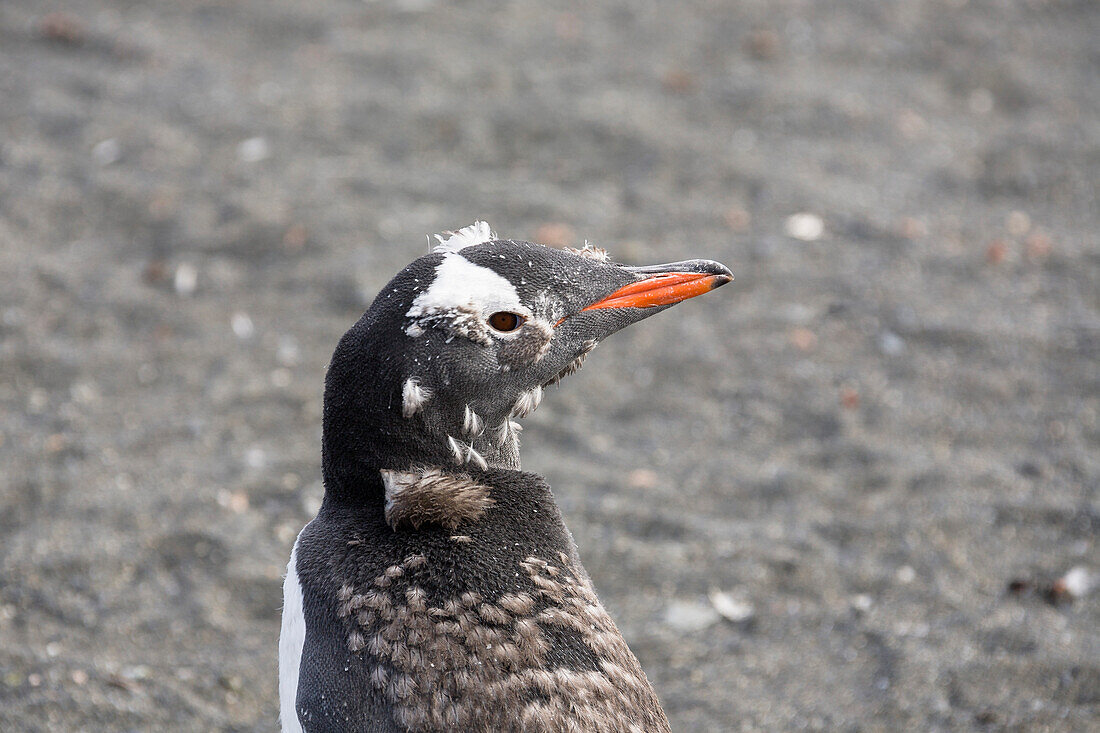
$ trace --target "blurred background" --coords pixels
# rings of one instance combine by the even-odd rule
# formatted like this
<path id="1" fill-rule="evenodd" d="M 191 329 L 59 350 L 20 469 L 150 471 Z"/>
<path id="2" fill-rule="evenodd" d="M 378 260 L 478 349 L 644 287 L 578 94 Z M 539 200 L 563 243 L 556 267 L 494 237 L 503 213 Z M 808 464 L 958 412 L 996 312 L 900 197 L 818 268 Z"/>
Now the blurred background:
<path id="1" fill-rule="evenodd" d="M 336 342 L 393 273 L 426 250 L 425 235 L 486 218 L 501 235 L 559 245 L 590 241 L 632 265 L 708 256 L 731 266 L 736 282 L 611 338 L 526 421 L 524 467 L 548 475 L 596 586 L 656 686 L 676 730 L 1087 730 L 1100 713 L 1100 561 L 1096 541 L 1100 520 L 1100 4 L 1086 0 L 952 0 L 593 2 L 186 0 L 5 0 L 0 6 L 0 727 L 4 730 L 274 730 L 281 578 L 294 536 L 320 505 L 319 438 L 323 372 Z"/>

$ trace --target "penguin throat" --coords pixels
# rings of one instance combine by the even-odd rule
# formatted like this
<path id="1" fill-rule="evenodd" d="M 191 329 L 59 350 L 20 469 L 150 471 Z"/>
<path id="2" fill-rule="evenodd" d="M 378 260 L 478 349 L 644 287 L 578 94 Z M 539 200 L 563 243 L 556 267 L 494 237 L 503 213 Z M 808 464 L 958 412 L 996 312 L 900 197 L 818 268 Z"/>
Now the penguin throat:
<path id="1" fill-rule="evenodd" d="M 385 520 L 393 530 L 438 526 L 448 530 L 453 530 L 464 524 L 475 522 L 494 504 L 489 487 L 478 483 L 468 474 L 450 472 L 438 467 L 421 467 L 404 471 L 382 470 L 381 474 L 385 493 Z"/>
<path id="2" fill-rule="evenodd" d="M 440 401 L 433 389 L 423 386 L 418 377 L 409 377 L 403 382 L 401 414 L 406 427 L 421 435 L 417 437 L 439 446 L 447 464 L 486 471 L 490 466 L 514 469 L 519 469 L 519 447 L 518 434 L 523 428 L 511 418 L 524 416 L 536 407 L 542 396 L 541 386 L 522 394 L 507 416 L 490 416 L 489 420 L 500 420 L 490 428 L 485 417 L 468 404 L 459 407 Z M 431 465 L 436 463 L 436 456 L 422 455 L 414 458 L 414 462 Z"/>

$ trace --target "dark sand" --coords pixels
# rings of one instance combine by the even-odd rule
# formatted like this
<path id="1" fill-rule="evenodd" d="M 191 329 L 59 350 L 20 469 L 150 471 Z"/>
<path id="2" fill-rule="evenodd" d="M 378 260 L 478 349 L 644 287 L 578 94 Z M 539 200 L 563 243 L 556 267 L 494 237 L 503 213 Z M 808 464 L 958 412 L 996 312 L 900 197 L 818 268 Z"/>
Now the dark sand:
<path id="1" fill-rule="evenodd" d="M 597 587 L 657 687 L 676 731 L 1087 730 L 1100 717 L 1100 594 L 1047 593 L 1057 577 L 1097 578 L 1100 518 L 1100 6 L 1087 0 L 635 3 L 231 0 L 134 2 L 3 0 L 0 24 L 0 730 L 273 730 L 281 576 L 294 536 L 319 503 L 320 384 L 334 344 L 391 274 L 425 249 L 425 234 L 487 218 L 502 235 L 556 243 L 590 240 L 631 264 L 706 256 L 727 262 L 737 282 L 612 338 L 525 423 L 525 466 L 549 476 Z M 713 591 L 723 609 L 752 615 L 736 623 L 716 615 Z"/>

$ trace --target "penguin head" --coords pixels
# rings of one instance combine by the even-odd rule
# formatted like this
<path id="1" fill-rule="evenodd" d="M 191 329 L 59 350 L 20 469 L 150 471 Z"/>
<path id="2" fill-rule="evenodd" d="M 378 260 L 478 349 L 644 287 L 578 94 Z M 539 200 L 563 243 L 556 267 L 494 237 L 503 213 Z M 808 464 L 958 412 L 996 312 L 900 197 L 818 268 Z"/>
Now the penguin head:
<path id="1" fill-rule="evenodd" d="M 631 267 L 613 263 L 601 249 L 557 249 L 525 242 L 498 239 L 483 221 L 441 237 L 435 251 L 412 262 L 385 286 L 363 316 L 342 338 L 327 372 L 323 424 L 324 469 L 327 491 L 354 492 L 354 485 L 365 473 L 428 465 L 460 467 L 476 472 L 491 467 L 519 468 L 518 420 L 539 406 L 544 388 L 573 372 L 600 341 L 623 327 L 733 280 L 729 269 L 714 261 L 694 260 L 649 267 Z"/>

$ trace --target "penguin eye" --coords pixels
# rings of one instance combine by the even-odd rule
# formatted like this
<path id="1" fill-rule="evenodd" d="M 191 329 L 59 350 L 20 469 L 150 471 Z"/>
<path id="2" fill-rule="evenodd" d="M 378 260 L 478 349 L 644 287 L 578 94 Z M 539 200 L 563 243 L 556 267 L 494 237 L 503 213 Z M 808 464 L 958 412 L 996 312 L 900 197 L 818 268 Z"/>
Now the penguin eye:
<path id="1" fill-rule="evenodd" d="M 510 332 L 515 330 L 521 326 L 525 321 L 524 317 L 512 312 L 501 311 L 491 314 L 488 320 L 489 324 L 494 330 L 502 332 Z"/>

